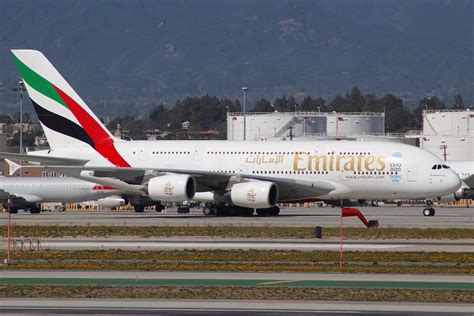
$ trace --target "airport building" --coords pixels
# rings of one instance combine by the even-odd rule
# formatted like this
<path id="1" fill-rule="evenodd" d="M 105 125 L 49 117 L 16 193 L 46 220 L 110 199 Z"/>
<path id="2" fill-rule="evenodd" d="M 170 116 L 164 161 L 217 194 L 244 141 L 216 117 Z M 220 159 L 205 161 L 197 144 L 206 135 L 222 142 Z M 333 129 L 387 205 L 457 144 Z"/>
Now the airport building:
<path id="1" fill-rule="evenodd" d="M 249 112 L 245 114 L 241 112 L 229 112 L 227 118 L 227 140 L 244 140 L 244 116 L 245 118 L 245 140 L 252 140 L 301 139 L 308 138 L 315 139 L 322 138 L 349 139 L 365 135 L 384 135 L 385 129 L 385 113 L 375 112 L 347 113 L 325 112 Z"/>
<path id="2" fill-rule="evenodd" d="M 420 136 L 420 147 L 433 153 L 442 159 L 447 161 L 462 160 L 474 160 L 474 109 L 463 109 L 461 110 L 425 110 L 422 115 L 423 121 L 422 132 Z"/>

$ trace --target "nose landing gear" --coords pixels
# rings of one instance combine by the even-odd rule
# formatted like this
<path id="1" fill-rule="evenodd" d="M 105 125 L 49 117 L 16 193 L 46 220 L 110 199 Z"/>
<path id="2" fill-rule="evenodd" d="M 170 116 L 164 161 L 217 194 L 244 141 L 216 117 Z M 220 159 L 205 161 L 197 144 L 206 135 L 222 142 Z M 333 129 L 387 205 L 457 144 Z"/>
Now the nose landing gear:
<path id="1" fill-rule="evenodd" d="M 433 202 L 431 201 L 427 201 L 427 205 L 423 210 L 423 215 L 426 216 L 434 216 L 435 214 L 435 208 L 433 206 Z"/>

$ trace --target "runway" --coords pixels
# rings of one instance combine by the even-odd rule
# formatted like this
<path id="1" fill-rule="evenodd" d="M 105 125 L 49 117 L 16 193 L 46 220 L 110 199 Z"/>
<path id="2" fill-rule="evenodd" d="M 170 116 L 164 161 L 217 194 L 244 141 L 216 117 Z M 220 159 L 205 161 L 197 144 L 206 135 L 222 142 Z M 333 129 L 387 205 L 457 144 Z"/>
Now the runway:
<path id="1" fill-rule="evenodd" d="M 284 301 L 272 300 L 268 301 L 254 300 L 177 300 L 169 299 L 165 300 L 155 299 L 41 299 L 29 298 L 27 299 L 0 299 L 0 314 L 29 315 L 32 313 L 79 315 L 90 314 L 102 315 L 107 314 L 132 315 L 228 315 L 315 315 L 352 315 L 356 314 L 363 315 L 409 315 L 416 316 L 431 313 L 438 316 L 445 315 L 472 315 L 472 305 L 466 304 L 408 303 L 400 303 L 382 302 L 378 303 L 364 302 L 332 302 L 310 301 Z"/>
<path id="2" fill-rule="evenodd" d="M 77 271 L 1 271 L 0 276 L 0 285 L 97 285 L 120 286 L 228 286 L 277 287 L 281 286 L 288 287 L 316 287 L 325 288 L 329 287 L 342 288 L 394 288 L 417 289 L 474 289 L 474 280 L 471 276 L 461 275 L 414 275 L 374 274 L 298 273 L 267 273 L 209 272 L 147 272 L 115 271 L 91 271 L 85 272 Z"/>
<path id="3" fill-rule="evenodd" d="M 143 213 L 136 213 L 132 211 L 85 211 L 43 212 L 39 214 L 31 214 L 23 212 L 12 215 L 13 222 L 18 225 L 110 225 L 121 226 L 125 225 L 134 226 L 197 226 L 220 225 L 255 226 L 293 226 L 304 227 L 313 226 L 334 227 L 339 226 L 339 209 L 328 207 L 316 208 L 283 208 L 279 216 L 273 217 L 226 217 L 204 216 L 201 209 L 193 209 L 190 214 L 177 214 L 175 209 L 168 209 L 165 215 L 148 209 Z M 364 207 L 359 208 L 368 220 L 377 219 L 381 227 L 463 228 L 472 228 L 474 224 L 474 208 L 458 207 L 436 207 L 436 215 L 432 217 L 426 217 L 421 214 L 423 208 L 422 204 L 411 207 L 407 206 L 398 207 L 394 206 Z M 362 223 L 356 218 L 344 218 L 344 226 L 351 227 L 363 227 Z M 2 221 L 6 221 L 5 213 Z"/>
<path id="4" fill-rule="evenodd" d="M 262 250 L 301 250 L 305 251 L 326 250 L 340 250 L 340 241 L 319 239 L 307 240 L 301 239 L 289 240 L 263 239 L 244 239 L 197 237 L 175 238 L 141 238 L 115 237 L 106 239 L 67 238 L 49 239 L 40 239 L 41 248 L 47 250 L 107 250 L 111 249 L 132 250 L 181 250 L 185 249 L 208 250 L 219 249 L 224 250 L 248 249 Z M 431 251 L 456 252 L 474 252 L 474 242 L 470 240 L 385 240 L 381 241 L 373 240 L 360 240 L 356 241 L 344 241 L 343 249 L 347 251 Z M 0 239 L 0 250 L 5 250 L 7 243 L 5 239 Z M 13 240 L 19 245 L 19 240 Z"/>

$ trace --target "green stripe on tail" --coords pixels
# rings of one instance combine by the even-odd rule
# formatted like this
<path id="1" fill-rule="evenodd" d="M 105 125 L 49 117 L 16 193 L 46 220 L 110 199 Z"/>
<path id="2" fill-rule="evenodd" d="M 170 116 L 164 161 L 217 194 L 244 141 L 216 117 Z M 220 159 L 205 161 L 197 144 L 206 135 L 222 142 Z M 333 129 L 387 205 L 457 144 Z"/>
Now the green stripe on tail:
<path id="1" fill-rule="evenodd" d="M 21 76 L 26 83 L 34 89 L 44 95 L 56 101 L 65 107 L 68 108 L 66 104 L 54 88 L 52 84 L 31 69 L 22 62 L 14 55 L 13 55 L 16 64 L 20 72 Z"/>

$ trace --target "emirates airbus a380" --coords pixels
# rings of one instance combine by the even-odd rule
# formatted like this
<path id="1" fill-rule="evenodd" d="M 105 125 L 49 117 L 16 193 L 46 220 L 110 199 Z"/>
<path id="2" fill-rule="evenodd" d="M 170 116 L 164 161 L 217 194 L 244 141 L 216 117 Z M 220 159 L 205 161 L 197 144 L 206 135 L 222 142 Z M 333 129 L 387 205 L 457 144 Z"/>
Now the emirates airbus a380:
<path id="1" fill-rule="evenodd" d="M 31 153 L 27 158 L 12 154 L 1 154 L 6 158 L 36 161 L 62 173 L 149 198 L 157 203 L 164 201 L 174 201 L 179 202 L 191 199 L 213 202 L 219 214 L 227 213 L 249 215 L 256 209 L 258 214 L 276 215 L 279 211 L 277 204 L 282 202 L 316 200 L 365 199 L 401 199 L 428 198 L 447 195 L 457 191 L 461 185 L 459 177 L 450 168 L 432 169 L 434 165 L 443 164 L 441 160 L 432 154 L 419 148 L 402 144 L 377 142 L 328 141 L 125 141 L 114 137 L 41 52 L 33 50 L 12 50 L 15 61 L 50 145 L 51 150 Z"/>

